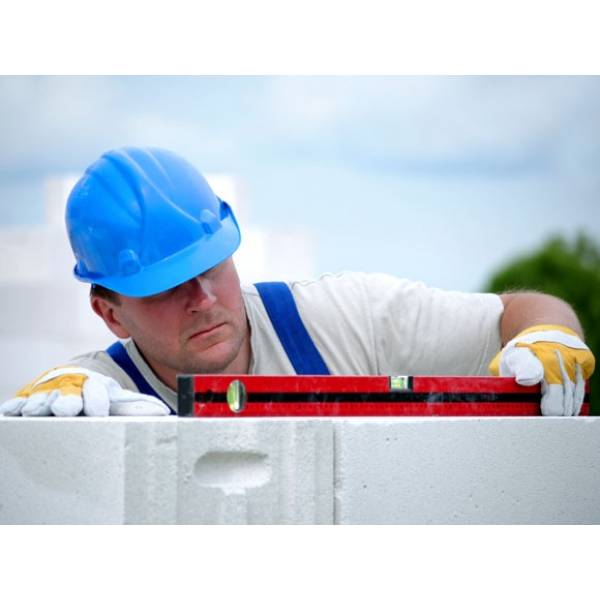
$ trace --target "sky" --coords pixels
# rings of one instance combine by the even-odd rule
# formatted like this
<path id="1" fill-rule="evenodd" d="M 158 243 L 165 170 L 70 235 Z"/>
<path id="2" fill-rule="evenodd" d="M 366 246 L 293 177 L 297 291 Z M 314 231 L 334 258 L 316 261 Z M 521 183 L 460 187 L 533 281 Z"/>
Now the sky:
<path id="1" fill-rule="evenodd" d="M 80 173 L 105 150 L 126 145 L 161 146 L 182 154 L 204 173 L 225 173 L 239 180 L 247 223 L 274 230 L 291 228 L 308 233 L 314 241 L 318 273 L 346 270 L 381 271 L 448 289 L 480 291 L 493 271 L 512 258 L 533 250 L 554 234 L 572 237 L 581 230 L 600 241 L 600 76 L 513 76 L 273 77 L 197 76 L 192 77 L 2 76 L 0 80 L 0 226 L 24 225 L 42 222 L 42 182 L 49 176 Z"/>

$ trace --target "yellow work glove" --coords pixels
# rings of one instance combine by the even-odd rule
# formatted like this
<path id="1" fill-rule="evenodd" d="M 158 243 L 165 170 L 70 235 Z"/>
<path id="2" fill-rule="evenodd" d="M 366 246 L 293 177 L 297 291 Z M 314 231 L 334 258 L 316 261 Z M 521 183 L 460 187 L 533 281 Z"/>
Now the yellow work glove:
<path id="1" fill-rule="evenodd" d="M 528 386 L 541 382 L 542 399 L 541 404 L 541 414 L 548 416 L 576 416 L 580 412 L 585 392 L 585 381 L 593 374 L 596 360 L 590 350 L 574 331 L 566 327 L 553 325 L 541 325 L 528 328 L 509 341 L 490 363 L 489 368 L 492 374 L 498 376 L 514 377 L 517 383 Z"/>
<path id="2" fill-rule="evenodd" d="M 170 413 L 166 405 L 155 397 L 123 389 L 114 379 L 86 369 L 75 366 L 67 366 L 49 370 L 17 392 L 15 398 L 0 403 L 0 415 L 11 416 L 106 416 L 110 415 L 127 416 L 162 416 Z"/>

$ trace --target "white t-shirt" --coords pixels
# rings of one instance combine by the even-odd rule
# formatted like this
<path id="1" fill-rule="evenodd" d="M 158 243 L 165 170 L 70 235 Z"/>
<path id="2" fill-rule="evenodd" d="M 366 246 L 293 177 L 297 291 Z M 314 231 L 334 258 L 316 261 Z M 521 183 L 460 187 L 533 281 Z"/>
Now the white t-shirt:
<path id="1" fill-rule="evenodd" d="M 318 280 L 293 282 L 289 284 L 302 320 L 332 375 L 486 375 L 488 363 L 501 348 L 499 322 L 504 306 L 497 295 L 446 291 L 428 287 L 422 283 L 377 273 L 324 274 Z M 250 326 L 252 355 L 249 373 L 254 374 L 296 374 L 277 336 L 255 286 L 249 285 L 241 288 Z M 112 377 L 126 389 L 137 390 L 133 381 L 103 350 L 75 357 L 71 362 Z M 140 354 L 130 338 L 124 342 L 127 352 L 149 384 L 172 408 L 176 408 L 176 393 L 158 379 Z"/>

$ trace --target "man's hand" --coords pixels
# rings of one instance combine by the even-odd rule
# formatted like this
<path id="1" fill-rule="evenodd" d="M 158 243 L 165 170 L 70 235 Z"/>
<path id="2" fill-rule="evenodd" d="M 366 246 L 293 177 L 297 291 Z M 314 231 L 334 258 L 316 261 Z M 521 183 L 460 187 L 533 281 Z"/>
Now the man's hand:
<path id="1" fill-rule="evenodd" d="M 92 371 L 74 366 L 68 366 L 50 370 L 17 392 L 16 397 L 0 403 L 0 415 L 13 416 L 77 416 L 81 414 L 87 416 L 163 416 L 169 414 L 169 410 L 163 402 L 152 396 L 125 390 L 113 379 Z"/>
<path id="2" fill-rule="evenodd" d="M 528 386 L 542 382 L 541 413 L 547 416 L 576 416 L 580 412 L 585 392 L 585 381 L 593 374 L 596 360 L 590 350 L 574 331 L 566 327 L 550 325 L 541 325 L 526 329 L 506 344 L 502 350 L 492 361 L 489 366 L 490 372 L 494 375 L 514 377 L 517 383 Z"/>

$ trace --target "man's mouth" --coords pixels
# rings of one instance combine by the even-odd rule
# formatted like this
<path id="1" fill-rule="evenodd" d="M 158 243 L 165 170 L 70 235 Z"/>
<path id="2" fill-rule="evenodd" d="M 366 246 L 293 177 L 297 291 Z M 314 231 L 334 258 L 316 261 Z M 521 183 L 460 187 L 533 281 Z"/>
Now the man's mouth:
<path id="1" fill-rule="evenodd" d="M 226 323 L 220 323 L 198 331 L 192 334 L 188 339 L 195 339 L 210 335 L 211 334 L 216 331 Z"/>

